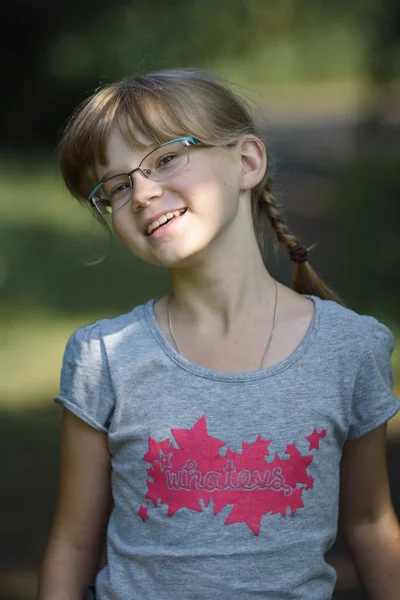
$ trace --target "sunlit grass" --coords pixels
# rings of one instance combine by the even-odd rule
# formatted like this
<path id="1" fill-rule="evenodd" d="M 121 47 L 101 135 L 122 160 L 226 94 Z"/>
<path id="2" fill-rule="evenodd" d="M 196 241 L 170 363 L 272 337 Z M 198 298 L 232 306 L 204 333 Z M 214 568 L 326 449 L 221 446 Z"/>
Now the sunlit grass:
<path id="1" fill-rule="evenodd" d="M 93 321 L 95 316 L 71 318 L 52 318 L 39 313 L 35 315 L 22 315 L 18 318 L 7 322 L 0 322 L 0 337 L 2 341 L 0 352 L 0 408 L 9 409 L 19 409 L 37 404 L 37 398 L 47 399 L 58 392 L 59 380 L 63 354 L 66 342 L 75 328 Z"/>
<path id="2" fill-rule="evenodd" d="M 89 229 L 101 233 L 101 229 L 88 210 L 81 206 L 65 187 L 55 164 L 49 161 L 44 163 L 26 165 L 16 162 L 1 165 L 0 196 L 0 205 L 3 225 L 41 223 L 66 230 L 83 231 Z"/>

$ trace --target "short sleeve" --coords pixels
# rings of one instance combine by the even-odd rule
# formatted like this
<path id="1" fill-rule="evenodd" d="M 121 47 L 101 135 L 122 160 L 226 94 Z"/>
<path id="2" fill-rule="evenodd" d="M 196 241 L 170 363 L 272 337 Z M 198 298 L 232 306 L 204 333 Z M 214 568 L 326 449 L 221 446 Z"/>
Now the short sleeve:
<path id="1" fill-rule="evenodd" d="M 95 323 L 76 330 L 68 340 L 64 353 L 61 372 L 60 393 L 54 397 L 54 401 L 62 405 L 91 426 L 100 431 L 107 432 L 112 418 L 115 402 L 112 384 L 110 377 L 106 353 L 99 325 Z"/>
<path id="2" fill-rule="evenodd" d="M 357 438 L 370 431 L 392 418 L 400 408 L 400 400 L 393 394 L 394 376 L 391 361 L 391 357 L 394 347 L 394 336 L 390 329 L 373 317 L 369 317 L 371 327 L 355 382 L 352 401 L 348 434 L 348 440 Z"/>

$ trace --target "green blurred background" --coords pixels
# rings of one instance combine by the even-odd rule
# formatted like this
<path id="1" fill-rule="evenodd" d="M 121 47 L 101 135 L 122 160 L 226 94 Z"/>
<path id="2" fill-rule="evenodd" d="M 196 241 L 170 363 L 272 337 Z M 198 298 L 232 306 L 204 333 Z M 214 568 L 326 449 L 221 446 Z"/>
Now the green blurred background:
<path id="1" fill-rule="evenodd" d="M 57 390 L 62 357 L 66 340 L 75 328 L 103 316 L 113 316 L 168 290 L 168 280 L 164 270 L 149 266 L 131 256 L 115 237 L 110 248 L 107 236 L 89 213 L 65 192 L 57 168 L 57 146 L 60 131 L 76 105 L 101 84 L 135 72 L 182 66 L 208 67 L 235 84 L 237 91 L 251 102 L 272 159 L 276 189 L 290 228 L 305 245 L 317 244 L 311 253 L 311 264 L 353 310 L 375 316 L 393 329 L 398 344 L 393 356 L 396 394 L 400 395 L 399 235 L 400 231 L 400 3 L 396 0 L 246 0 L 177 0 L 166 3 L 158 0 L 114 2 L 87 0 L 62 2 L 15 0 L 2 7 L 3 32 L 11 32 L 11 41 L 2 40 L 3 76 L 0 176 L 0 336 L 0 439 L 2 443 L 0 557 L 0 600 L 32 600 L 55 504 L 61 410 L 51 401 Z M 338 568 L 337 600 L 364 598 L 343 541 L 339 536 L 329 558 Z M 390 480 L 396 512 L 400 515 L 400 423 L 397 417 L 390 422 L 388 448 Z M 270 240 L 266 254 L 267 267 L 281 282 L 291 285 L 292 266 L 285 251 L 275 254 Z M 87 266 L 105 253 L 107 257 L 99 265 Z"/>

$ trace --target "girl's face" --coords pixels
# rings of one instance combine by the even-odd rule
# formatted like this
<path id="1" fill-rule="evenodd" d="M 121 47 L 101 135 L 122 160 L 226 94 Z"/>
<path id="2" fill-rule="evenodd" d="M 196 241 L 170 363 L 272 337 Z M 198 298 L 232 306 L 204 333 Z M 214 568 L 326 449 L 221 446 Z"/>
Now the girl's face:
<path id="1" fill-rule="evenodd" d="M 189 162 L 185 168 L 166 180 L 159 182 L 151 181 L 138 171 L 133 174 L 133 190 L 131 200 L 112 214 L 113 225 L 116 232 L 131 252 L 143 260 L 152 264 L 171 268 L 194 265 L 202 255 L 220 244 L 234 221 L 239 218 L 239 196 L 242 178 L 242 159 L 236 146 L 229 147 L 214 147 L 190 146 L 188 150 L 189 154 Z M 139 140 L 147 147 L 143 150 L 132 149 L 116 128 L 108 139 L 107 149 L 108 165 L 98 169 L 99 179 L 118 173 L 127 173 L 138 166 L 143 157 L 156 146 L 144 137 Z M 149 224 L 167 214 L 179 211 L 180 215 L 149 233 Z"/>

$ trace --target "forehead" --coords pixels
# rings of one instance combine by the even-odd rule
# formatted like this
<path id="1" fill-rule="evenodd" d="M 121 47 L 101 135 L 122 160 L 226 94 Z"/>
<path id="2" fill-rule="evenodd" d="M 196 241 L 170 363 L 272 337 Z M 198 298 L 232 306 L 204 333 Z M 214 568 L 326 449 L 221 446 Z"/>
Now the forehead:
<path id="1" fill-rule="evenodd" d="M 127 153 L 132 155 L 132 153 L 139 155 L 145 153 L 159 144 L 139 130 L 134 131 L 134 137 L 131 142 L 122 133 L 119 129 L 115 128 L 111 132 L 106 142 L 106 157 L 108 162 L 110 162 L 121 154 Z"/>
<path id="2" fill-rule="evenodd" d="M 96 171 L 101 180 L 104 176 L 113 171 L 122 172 L 129 171 L 149 152 L 158 145 L 157 142 L 147 137 L 139 130 L 135 131 L 135 138 L 134 143 L 130 143 L 123 135 L 119 129 L 115 128 L 111 132 L 106 141 L 105 146 L 105 152 L 106 164 L 96 164 Z"/>

